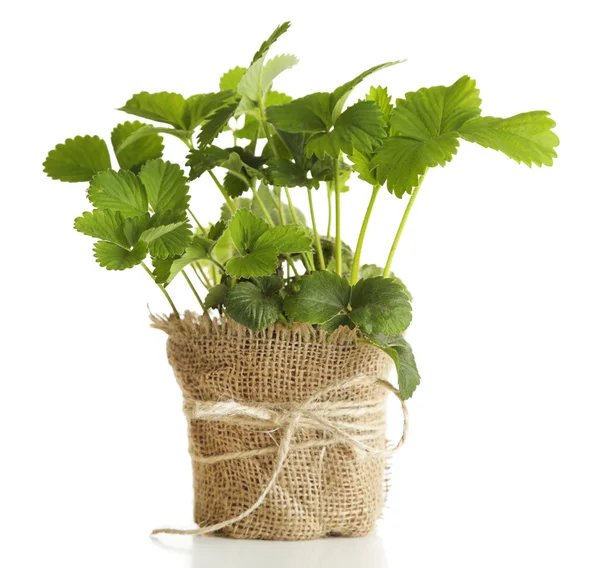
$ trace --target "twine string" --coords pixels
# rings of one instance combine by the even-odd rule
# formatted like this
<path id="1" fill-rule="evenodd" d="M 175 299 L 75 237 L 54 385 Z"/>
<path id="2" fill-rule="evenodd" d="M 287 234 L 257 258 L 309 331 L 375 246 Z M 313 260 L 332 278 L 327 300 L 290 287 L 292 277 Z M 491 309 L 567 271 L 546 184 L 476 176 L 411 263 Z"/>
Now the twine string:
<path id="1" fill-rule="evenodd" d="M 275 485 L 291 451 L 302 449 L 321 447 L 342 443 L 347 444 L 358 453 L 367 456 L 389 456 L 401 448 L 408 434 L 408 410 L 398 391 L 387 381 L 362 374 L 351 378 L 338 381 L 324 387 L 300 403 L 283 405 L 243 404 L 233 401 L 208 402 L 185 399 L 184 412 L 189 420 L 210 420 L 239 425 L 282 430 L 279 445 L 212 456 L 203 456 L 192 451 L 192 458 L 198 462 L 210 464 L 233 459 L 245 459 L 276 452 L 276 457 L 272 475 L 257 500 L 248 508 L 237 516 L 218 523 L 189 530 L 166 528 L 154 529 L 151 534 L 203 535 L 216 532 L 246 518 L 261 506 Z M 379 413 L 383 402 L 376 401 L 359 404 L 349 401 L 318 401 L 324 395 L 343 388 L 378 385 L 395 395 L 401 403 L 403 415 L 403 429 L 401 438 L 394 447 L 382 449 L 364 443 L 385 432 L 385 423 L 380 421 L 368 426 L 347 420 Z M 328 435 L 323 438 L 295 444 L 291 443 L 298 428 L 314 428 Z"/>

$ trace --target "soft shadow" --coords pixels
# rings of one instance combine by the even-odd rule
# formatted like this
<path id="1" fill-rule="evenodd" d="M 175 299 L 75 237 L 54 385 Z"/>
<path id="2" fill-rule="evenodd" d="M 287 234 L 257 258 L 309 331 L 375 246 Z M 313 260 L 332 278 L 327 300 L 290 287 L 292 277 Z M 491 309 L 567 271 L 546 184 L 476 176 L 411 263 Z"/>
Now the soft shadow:
<path id="1" fill-rule="evenodd" d="M 381 537 L 375 533 L 363 538 L 337 538 L 300 542 L 261 541 L 239 540 L 216 537 L 189 537 L 163 538 L 154 540 L 157 546 L 173 553 L 190 555 L 190 568 L 204 568 L 208 566 L 217 566 L 224 568 L 328 568 L 340 566 L 347 568 L 388 568 L 385 548 Z"/>

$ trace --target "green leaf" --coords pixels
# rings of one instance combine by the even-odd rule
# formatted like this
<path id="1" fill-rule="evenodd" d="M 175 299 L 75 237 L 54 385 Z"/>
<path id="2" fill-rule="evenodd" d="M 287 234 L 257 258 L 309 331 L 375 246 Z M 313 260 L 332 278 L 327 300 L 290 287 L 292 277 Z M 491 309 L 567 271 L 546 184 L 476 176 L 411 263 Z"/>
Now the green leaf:
<path id="1" fill-rule="evenodd" d="M 227 104 L 231 104 L 235 97 L 235 89 L 221 89 L 221 91 L 216 93 L 199 94 L 189 97 L 186 101 L 186 106 L 185 121 L 190 137 L 193 130 L 198 126 L 203 123 L 218 110 Z"/>
<path id="2" fill-rule="evenodd" d="M 215 138 L 219 135 L 228 124 L 229 121 L 234 115 L 238 106 L 238 102 L 237 100 L 215 111 L 203 125 L 198 136 L 198 142 L 200 149 L 212 143 Z"/>
<path id="3" fill-rule="evenodd" d="M 364 279 L 371 278 L 383 275 L 384 269 L 374 264 L 364 264 L 359 269 L 359 278 Z M 402 280 L 396 276 L 391 271 L 388 276 L 395 281 L 401 286 L 403 291 L 406 295 L 411 303 L 413 299 L 412 295 Z"/>
<path id="4" fill-rule="evenodd" d="M 277 250 L 273 247 L 263 247 L 261 249 L 248 253 L 243 256 L 232 258 L 226 265 L 226 270 L 229 275 L 236 278 L 249 278 L 272 275 L 276 270 L 278 266 L 278 257 Z"/>
<path id="5" fill-rule="evenodd" d="M 241 253 L 251 253 L 255 247 L 258 240 L 270 227 L 266 222 L 252 214 L 249 210 L 239 209 L 233 217 L 229 226 L 230 235 L 237 250 Z"/>
<path id="6" fill-rule="evenodd" d="M 374 186 L 378 184 L 375 171 L 374 172 L 375 167 L 372 163 L 371 158 L 355 150 L 352 155 L 348 156 L 353 163 L 353 168 L 358 174 L 359 179 L 361 179 Z"/>
<path id="7" fill-rule="evenodd" d="M 250 282 L 240 282 L 229 292 L 225 304 L 228 315 L 237 322 L 253 330 L 261 330 L 275 323 L 279 318 L 282 312 L 282 301 L 279 291 L 283 282 L 277 277 L 257 278 L 256 283 Z"/>
<path id="8" fill-rule="evenodd" d="M 263 58 L 256 60 L 250 67 L 239 82 L 237 91 L 240 96 L 245 97 L 252 101 L 264 103 L 265 96 L 269 91 L 275 78 L 283 72 L 297 64 L 299 60 L 293 55 L 286 54 L 279 55 L 270 60 L 265 62 Z"/>
<path id="9" fill-rule="evenodd" d="M 164 92 L 154 93 L 142 92 L 135 95 L 122 107 L 119 110 L 144 118 L 156 121 L 170 124 L 176 128 L 187 129 L 185 118 L 186 110 L 186 101 L 182 95 L 174 93 Z"/>
<path id="10" fill-rule="evenodd" d="M 330 105 L 332 121 L 336 122 L 337 118 L 341 115 L 343 107 L 347 99 L 355 87 L 363 81 L 368 76 L 380 70 L 403 62 L 405 60 L 384 63 L 373 67 L 367 70 L 348 82 L 334 90 L 334 91 L 331 95 L 331 100 Z"/>
<path id="11" fill-rule="evenodd" d="M 341 326 L 345 326 L 353 329 L 356 327 L 354 323 L 347 315 L 343 314 L 335 317 L 322 324 L 320 324 L 320 328 L 330 333 L 335 331 Z"/>
<path id="12" fill-rule="evenodd" d="M 202 237 L 194 236 L 185 250 L 184 254 L 175 258 L 163 259 L 153 258 L 153 263 L 155 267 L 154 273 L 158 283 L 169 284 L 180 271 L 190 264 L 207 259 L 214 244 L 214 243 Z"/>
<path id="13" fill-rule="evenodd" d="M 333 273 L 325 271 L 316 271 L 301 278 L 299 291 L 291 294 L 286 297 L 284 305 L 285 312 L 292 320 L 314 324 L 322 324 L 345 312 L 349 305 L 351 288 L 347 280 Z"/>
<path id="14" fill-rule="evenodd" d="M 133 134 L 147 127 L 152 128 L 152 126 L 144 124 L 138 121 L 128 122 L 117 125 L 113 130 L 111 134 L 111 141 L 120 167 L 126 170 L 130 170 L 137 174 L 142 165 L 150 160 L 162 157 L 163 147 L 162 137 L 155 133 L 148 134 L 135 140 L 129 141 L 127 145 L 123 147 L 123 142 L 127 141 Z"/>
<path id="15" fill-rule="evenodd" d="M 264 133 L 260 127 L 260 122 L 251 114 L 246 114 L 244 118 L 244 125 L 242 128 L 238 128 L 235 132 L 236 137 L 251 140 L 265 137 Z M 271 90 L 267 94 L 265 98 L 265 107 L 276 105 L 288 104 L 292 99 L 291 97 L 283 93 Z"/>
<path id="16" fill-rule="evenodd" d="M 138 242 L 140 234 L 149 226 L 150 218 L 148 214 L 137 217 L 128 218 L 124 218 L 120 212 L 107 209 L 96 209 L 91 212 L 85 212 L 79 217 L 75 219 L 74 228 L 78 231 L 88 236 L 110 242 L 127 249 L 134 245 Z"/>
<path id="17" fill-rule="evenodd" d="M 150 228 L 143 233 L 140 237 L 141 240 L 146 240 L 151 256 L 163 259 L 175 256 L 183 255 L 191 241 L 193 236 L 189 222 L 187 220 L 185 213 L 170 211 L 165 211 L 154 214 L 150 221 Z"/>
<path id="18" fill-rule="evenodd" d="M 278 26 L 269 37 L 266 41 L 263 42 L 258 50 L 255 54 L 253 58 L 251 63 L 254 63 L 265 56 L 272 45 L 288 30 L 291 25 L 292 24 L 288 21 Z"/>
<path id="19" fill-rule="evenodd" d="M 228 171 L 223 180 L 223 186 L 229 196 L 233 198 L 237 198 L 250 188 L 250 183 L 243 180 L 239 177 Z"/>
<path id="20" fill-rule="evenodd" d="M 141 169 L 139 176 L 145 188 L 149 204 L 153 211 L 157 212 L 170 210 L 175 211 L 182 211 L 187 209 L 189 200 L 187 179 L 179 165 L 164 161 L 159 159 L 147 162 Z"/>
<path id="21" fill-rule="evenodd" d="M 230 291 L 229 285 L 222 284 L 218 284 L 211 288 L 208 292 L 204 302 L 206 308 L 212 308 L 214 309 L 218 308 L 224 304 L 228 295 Z"/>
<path id="22" fill-rule="evenodd" d="M 366 334 L 378 333 L 389 334 L 398 334 L 409 326 L 412 316 L 410 303 L 401 285 L 389 278 L 376 277 L 359 280 L 352 290 L 351 309 L 349 316 L 356 325 Z"/>
<path id="23" fill-rule="evenodd" d="M 317 135 L 310 139 L 306 146 L 307 155 L 315 154 L 322 160 L 326 154 L 334 158 L 338 157 L 340 150 L 350 155 L 356 147 L 357 151 L 369 154 L 381 145 L 381 141 L 387 134 L 385 121 L 377 104 L 372 101 L 361 101 L 346 109 L 339 117 L 335 124 L 333 131 L 321 135 Z"/>
<path id="24" fill-rule="evenodd" d="M 534 111 L 516 115 L 506 119 L 490 117 L 478 117 L 463 124 L 459 131 L 459 136 L 465 140 L 479 144 L 484 147 L 500 151 L 517 162 L 523 162 L 531 168 L 531 164 L 551 166 L 557 154 L 554 149 L 559 143 L 559 139 L 551 130 L 556 124 L 545 111 Z"/>
<path id="25" fill-rule="evenodd" d="M 379 86 L 377 87 L 371 86 L 369 92 L 364 99 L 375 102 L 379 107 L 383 116 L 385 121 L 389 124 L 394 105 L 391 104 L 391 97 L 388 93 L 388 88 Z"/>
<path id="26" fill-rule="evenodd" d="M 261 249 L 265 247 L 272 247 L 276 249 L 279 254 L 292 254 L 312 251 L 312 238 L 305 229 L 290 225 L 285 225 L 272 228 L 268 230 L 259 237 L 256 243 L 256 248 Z"/>
<path id="27" fill-rule="evenodd" d="M 412 138 L 398 137 L 385 138 L 381 149 L 375 154 L 372 163 L 377 169 L 378 182 L 382 184 L 387 181 L 388 188 L 395 193 L 397 197 L 402 197 L 406 192 L 410 193 L 418 183 L 420 177 L 425 173 L 428 168 L 447 164 L 456 153 L 458 146 L 458 139 L 453 133 L 446 133 L 433 140 L 417 140 Z"/>
<path id="28" fill-rule="evenodd" d="M 402 400 L 406 400 L 410 398 L 420 383 L 420 378 L 413 352 L 411 347 L 402 336 L 398 335 L 393 337 L 392 339 L 384 337 L 370 338 L 391 357 L 395 365 L 398 377 L 399 392 Z"/>
<path id="29" fill-rule="evenodd" d="M 208 145 L 201 149 L 191 151 L 188 155 L 186 165 L 190 167 L 190 181 L 198 178 L 207 171 L 211 170 L 220 165 L 229 157 L 229 150 L 226 150 L 213 145 Z"/>
<path id="30" fill-rule="evenodd" d="M 281 130 L 292 133 L 321 133 L 330 129 L 332 125 L 330 110 L 330 93 L 318 92 L 306 96 L 292 101 L 283 105 L 273 105 L 267 109 L 267 120 L 276 127 Z"/>
<path id="31" fill-rule="evenodd" d="M 142 262 L 145 258 L 147 254 L 147 247 L 144 242 L 140 242 L 131 250 L 125 249 L 113 243 L 104 241 L 98 241 L 94 246 L 94 255 L 98 263 L 109 270 L 122 270 L 130 268 Z"/>
<path id="32" fill-rule="evenodd" d="M 119 145 L 114 147 L 117 154 L 124 152 L 131 145 L 138 142 L 144 138 L 149 137 L 153 137 L 158 134 L 169 134 L 183 141 L 187 144 L 193 132 L 189 130 L 184 130 L 167 127 L 161 127 L 150 125 L 143 125 L 142 127 L 134 131 L 121 141 Z"/>
<path id="33" fill-rule="evenodd" d="M 229 90 L 237 92 L 239 82 L 246 72 L 247 68 L 238 66 L 231 69 L 222 75 L 220 79 L 219 87 L 221 91 L 225 91 Z"/>
<path id="34" fill-rule="evenodd" d="M 88 198 L 96 208 L 107 208 L 115 211 L 119 211 L 126 217 L 134 217 L 148 212 L 148 202 L 146 192 L 139 178 L 131 172 L 123 170 L 117 172 L 110 170 L 97 174 L 92 180 L 88 192 Z"/>
<path id="35" fill-rule="evenodd" d="M 108 149 L 105 142 L 97 136 L 78 136 L 72 139 L 68 139 L 62 144 L 58 144 L 54 149 L 50 151 L 43 165 L 45 173 L 51 178 L 66 182 L 88 182 L 98 173 L 109 169 L 111 165 Z"/>
<path id="36" fill-rule="evenodd" d="M 382 147 L 374 156 L 373 165 L 377 167 L 378 181 L 382 184 L 387 180 L 388 189 L 400 197 L 418 184 L 418 180 L 428 168 L 447 164 L 456 153 L 458 145 L 458 130 L 466 122 L 479 115 L 481 101 L 474 81 L 465 75 L 449 87 L 439 86 L 421 89 L 416 92 L 408 93 L 405 99 L 398 99 L 391 118 L 393 137 L 385 139 Z"/>

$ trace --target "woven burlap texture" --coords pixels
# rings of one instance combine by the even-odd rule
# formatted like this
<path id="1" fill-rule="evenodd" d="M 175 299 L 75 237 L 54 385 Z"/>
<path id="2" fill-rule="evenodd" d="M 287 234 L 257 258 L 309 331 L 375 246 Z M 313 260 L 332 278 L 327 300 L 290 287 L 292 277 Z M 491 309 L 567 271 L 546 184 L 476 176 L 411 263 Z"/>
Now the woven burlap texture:
<path id="1" fill-rule="evenodd" d="M 192 401 L 234 401 L 244 404 L 264 403 L 284 406 L 303 401 L 328 385 L 356 376 L 387 378 L 391 369 L 391 359 L 378 348 L 359 342 L 356 332 L 344 327 L 330 334 L 299 323 L 290 327 L 277 324 L 257 333 L 227 318 L 215 319 L 186 312 L 182 318 L 153 318 L 153 326 L 168 333 L 167 355 L 187 405 Z M 235 538 L 281 540 L 306 540 L 329 536 L 363 536 L 370 532 L 381 514 L 386 494 L 386 459 L 383 454 L 360 455 L 347 443 L 291 449 L 274 486 L 258 509 L 244 519 L 220 530 L 218 534 Z M 190 452 L 192 456 L 194 487 L 194 521 L 200 526 L 212 525 L 236 517 L 255 503 L 272 476 L 276 453 L 209 463 L 195 459 L 265 448 L 277 448 L 280 431 L 210 420 L 188 419 Z M 354 419 L 361 426 L 375 426 L 373 439 L 364 440 L 370 447 L 385 449 L 385 390 L 373 384 L 335 390 L 327 394 L 322 401 L 375 404 L 379 410 Z M 309 445 L 316 440 L 323 440 L 324 433 L 317 428 L 301 427 L 294 432 L 292 445 Z"/>

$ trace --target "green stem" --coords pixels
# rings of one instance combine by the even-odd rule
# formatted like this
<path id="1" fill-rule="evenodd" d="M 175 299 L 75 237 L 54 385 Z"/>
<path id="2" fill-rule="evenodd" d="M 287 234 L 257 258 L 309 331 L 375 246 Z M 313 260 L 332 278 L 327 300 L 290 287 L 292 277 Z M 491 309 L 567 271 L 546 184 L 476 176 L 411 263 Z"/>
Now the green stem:
<path id="1" fill-rule="evenodd" d="M 207 289 L 213 286 L 214 285 L 211 280 L 211 279 L 205 272 L 200 264 L 197 264 L 197 267 L 200 273 L 204 279 L 208 284 L 209 285 Z"/>
<path id="2" fill-rule="evenodd" d="M 284 189 L 288 203 L 289 208 L 293 223 L 298 226 L 301 226 L 294 207 L 293 203 L 291 199 L 291 195 L 288 187 L 285 187 Z M 314 263 L 313 263 L 311 258 L 305 253 L 301 253 L 301 257 L 307 271 L 314 271 L 315 269 Z"/>
<path id="3" fill-rule="evenodd" d="M 221 271 L 225 273 L 226 272 L 224 266 L 216 260 L 213 256 L 209 254 L 208 257 L 208 259 L 216 265 Z"/>
<path id="4" fill-rule="evenodd" d="M 358 280 L 360 265 L 360 259 L 364 240 L 369 221 L 380 186 L 374 185 L 371 197 L 369 202 L 361 228 L 355 251 L 353 262 L 351 278 L 351 285 L 355 285 Z"/>
<path id="5" fill-rule="evenodd" d="M 319 263 L 321 270 L 325 270 L 325 262 L 322 248 L 318 232 L 313 203 L 312 196 L 312 190 L 307 187 L 307 192 L 310 211 L 311 219 L 316 246 Z"/>
<path id="6" fill-rule="evenodd" d="M 164 286 L 156 282 L 152 273 L 144 262 L 142 262 L 141 265 L 151 278 L 155 282 L 162 292 L 168 301 L 175 316 L 179 319 L 180 315 L 173 302 L 170 296 L 164 287 Z"/>
<path id="7" fill-rule="evenodd" d="M 192 209 L 188 209 L 188 211 L 200 230 L 204 233 L 208 233 L 207 232 L 203 227 L 197 218 L 191 210 Z"/>
<path id="8" fill-rule="evenodd" d="M 332 213 L 332 197 L 333 193 L 329 182 L 327 182 L 328 207 L 328 216 L 327 235 L 327 239 L 331 238 Z"/>
<path id="9" fill-rule="evenodd" d="M 271 227 L 274 227 L 275 225 L 264 203 L 260 197 L 256 189 L 251 185 L 251 189 L 255 199 L 256 199 L 262 211 L 265 216 L 268 223 Z"/>
<path id="10" fill-rule="evenodd" d="M 184 270 L 180 270 L 183 276 L 187 282 L 196 298 L 201 306 L 204 311 L 205 307 L 203 302 L 193 284 Z"/>
<path id="11" fill-rule="evenodd" d="M 236 205 L 227 193 L 227 192 L 223 186 L 213 172 L 209 169 L 209 174 L 219 189 L 227 204 L 232 213 L 236 213 Z"/>
<path id="12" fill-rule="evenodd" d="M 420 179 L 417 186 L 414 187 L 413 191 L 402 218 L 391 248 L 388 257 L 383 273 L 383 277 L 387 277 L 390 273 L 393 260 L 400 238 L 402 234 L 411 210 L 425 176 L 425 174 L 423 174 Z"/>
<path id="13" fill-rule="evenodd" d="M 334 159 L 334 166 L 335 211 L 336 223 L 335 249 L 336 265 L 336 272 L 340 277 L 342 274 L 342 257 L 341 234 L 341 191 L 339 175 L 339 159 Z"/>
<path id="14" fill-rule="evenodd" d="M 211 286 L 203 271 L 199 273 L 199 269 L 202 270 L 200 265 L 192 264 L 190 265 L 196 276 L 202 285 L 208 290 L 209 290 Z"/>

